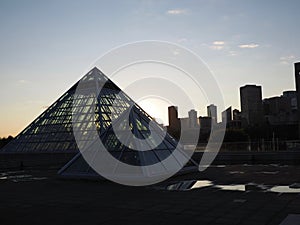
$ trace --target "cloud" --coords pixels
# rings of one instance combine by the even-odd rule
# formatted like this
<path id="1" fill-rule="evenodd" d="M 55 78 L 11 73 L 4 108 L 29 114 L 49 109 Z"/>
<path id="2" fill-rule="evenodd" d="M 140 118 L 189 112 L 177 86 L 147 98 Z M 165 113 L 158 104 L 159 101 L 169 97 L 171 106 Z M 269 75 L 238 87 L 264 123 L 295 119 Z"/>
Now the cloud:
<path id="1" fill-rule="evenodd" d="M 216 45 L 224 45 L 226 43 L 223 41 L 214 41 L 213 44 Z"/>
<path id="2" fill-rule="evenodd" d="M 215 50 L 220 50 L 224 49 L 225 42 L 223 41 L 214 41 L 211 46 L 209 46 L 210 49 Z"/>
<path id="3" fill-rule="evenodd" d="M 26 80 L 22 79 L 21 80 L 17 80 L 16 83 L 17 86 L 23 86 L 27 85 L 31 83 L 31 81 Z"/>
<path id="4" fill-rule="evenodd" d="M 229 56 L 235 56 L 239 54 L 235 51 L 229 51 Z"/>
<path id="5" fill-rule="evenodd" d="M 25 80 L 18 80 L 18 83 L 21 84 L 29 83 L 29 81 Z"/>
<path id="6" fill-rule="evenodd" d="M 239 48 L 246 49 L 251 49 L 259 47 L 259 44 L 256 44 L 252 43 L 250 44 L 245 44 L 239 45 Z"/>
<path id="7" fill-rule="evenodd" d="M 171 15 L 175 15 L 186 14 L 187 12 L 187 10 L 183 9 L 170 9 L 172 10 L 168 10 L 166 13 L 166 14 Z"/>
<path id="8" fill-rule="evenodd" d="M 280 64 L 285 65 L 289 65 L 290 63 L 286 61 L 280 61 Z"/>
<path id="9" fill-rule="evenodd" d="M 284 61 L 288 60 L 292 60 L 296 58 L 294 55 L 290 55 L 281 57 L 280 56 L 280 60 L 284 60 Z"/>
<path id="10" fill-rule="evenodd" d="M 209 49 L 216 50 L 221 50 L 225 47 L 221 45 L 213 45 L 209 47 L 211 48 Z"/>
<path id="11" fill-rule="evenodd" d="M 287 55 L 289 56 L 284 56 L 280 57 L 280 64 L 285 65 L 289 65 L 297 58 L 293 55 Z"/>
<path id="12" fill-rule="evenodd" d="M 186 38 L 181 38 L 176 41 L 179 43 L 184 43 L 188 41 L 188 39 Z"/>

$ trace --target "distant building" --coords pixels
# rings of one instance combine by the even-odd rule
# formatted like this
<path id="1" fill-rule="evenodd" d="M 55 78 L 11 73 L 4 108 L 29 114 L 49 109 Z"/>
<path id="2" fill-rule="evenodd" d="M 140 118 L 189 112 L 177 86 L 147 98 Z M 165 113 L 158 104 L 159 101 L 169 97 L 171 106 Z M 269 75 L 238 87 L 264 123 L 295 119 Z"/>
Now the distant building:
<path id="1" fill-rule="evenodd" d="M 168 114 L 169 126 L 167 127 L 167 131 L 174 137 L 178 139 L 180 136 L 180 121 L 178 117 L 178 107 L 176 106 L 171 106 L 169 107 L 168 108 Z"/>
<path id="2" fill-rule="evenodd" d="M 263 116 L 262 95 L 262 90 L 261 86 L 251 85 L 246 85 L 240 88 L 241 113 L 242 120 L 243 119 L 245 119 L 248 126 L 261 126 L 263 121 Z"/>
<path id="3" fill-rule="evenodd" d="M 189 130 L 190 128 L 190 118 L 182 118 L 178 119 L 180 120 L 180 125 L 182 130 L 185 131 Z"/>
<path id="4" fill-rule="evenodd" d="M 179 129 L 180 127 L 180 122 L 178 116 L 178 107 L 176 106 L 171 106 L 169 107 L 168 108 L 168 114 L 169 126 L 170 128 Z"/>
<path id="5" fill-rule="evenodd" d="M 199 117 L 200 131 L 202 133 L 210 133 L 212 125 L 212 118 L 210 117 L 200 117 L 202 116 Z"/>
<path id="6" fill-rule="evenodd" d="M 242 123 L 241 112 L 239 110 L 235 109 L 232 112 L 232 120 L 227 121 L 227 125 L 226 126 L 227 128 L 236 129 L 241 129 L 242 125 Z"/>
<path id="7" fill-rule="evenodd" d="M 287 92 L 283 92 L 283 95 L 265 99 L 263 100 L 263 104 L 265 120 L 271 125 L 290 125 L 298 123 L 297 99 L 297 92 L 295 91 L 285 91 Z"/>
<path id="8" fill-rule="evenodd" d="M 241 113 L 238 109 L 234 109 L 233 112 L 233 120 L 237 121 L 241 121 Z"/>
<path id="9" fill-rule="evenodd" d="M 298 113 L 298 135 L 300 140 L 300 62 L 298 62 L 294 64 L 295 78 L 296 88 L 297 100 L 298 106 L 299 104 L 297 111 L 298 111 L 297 115 Z"/>
<path id="10" fill-rule="evenodd" d="M 189 128 L 197 128 L 199 127 L 197 115 L 197 111 L 196 111 L 192 109 L 192 111 L 191 109 L 188 113 L 189 117 Z"/>
<path id="11" fill-rule="evenodd" d="M 226 127 L 232 129 L 241 129 L 242 125 L 241 120 L 233 120 L 229 122 L 228 122 Z"/>
<path id="12" fill-rule="evenodd" d="M 224 111 L 222 113 L 222 123 L 226 123 L 224 122 L 229 123 L 231 120 L 232 122 L 232 108 L 231 106 L 229 107 Z"/>
<path id="13" fill-rule="evenodd" d="M 207 116 L 210 117 L 211 117 L 212 123 L 218 124 L 217 123 L 217 106 L 213 105 L 215 104 L 210 104 L 212 105 L 207 106 Z"/>

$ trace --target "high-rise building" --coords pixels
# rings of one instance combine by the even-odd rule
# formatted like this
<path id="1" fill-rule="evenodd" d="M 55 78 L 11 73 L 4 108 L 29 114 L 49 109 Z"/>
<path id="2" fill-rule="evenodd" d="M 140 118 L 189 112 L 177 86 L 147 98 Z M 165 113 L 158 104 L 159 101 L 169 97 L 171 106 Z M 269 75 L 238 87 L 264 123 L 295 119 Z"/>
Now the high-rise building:
<path id="1" fill-rule="evenodd" d="M 233 112 L 233 120 L 235 120 L 236 121 L 241 120 L 241 113 L 238 109 L 234 109 Z"/>
<path id="2" fill-rule="evenodd" d="M 240 87 L 241 113 L 242 119 L 246 120 L 248 126 L 261 126 L 261 125 L 263 121 L 263 116 L 262 95 L 262 90 L 261 86 L 253 85 L 246 85 L 242 87 Z"/>
<path id="3" fill-rule="evenodd" d="M 297 96 L 296 91 L 285 91 L 282 96 L 278 96 L 269 98 L 263 100 L 264 116 L 266 121 L 271 125 L 292 125 L 290 124 L 296 125 L 298 122 L 297 100 Z"/>
<path id="4" fill-rule="evenodd" d="M 230 123 L 228 122 L 232 121 L 232 108 L 231 106 L 226 109 L 226 110 L 222 112 L 222 122 L 225 123 L 223 122 Z"/>
<path id="5" fill-rule="evenodd" d="M 212 118 L 210 117 L 204 117 L 200 116 L 199 118 L 200 128 L 201 133 L 209 133 L 211 131 L 212 123 Z"/>
<path id="6" fill-rule="evenodd" d="M 197 128 L 199 126 L 198 121 L 197 115 L 197 111 L 196 111 L 192 109 L 192 111 L 191 109 L 188 113 L 189 117 L 189 127 L 192 128 Z"/>
<path id="7" fill-rule="evenodd" d="M 178 117 L 178 107 L 176 106 L 170 106 L 168 107 L 169 123 L 169 127 L 171 130 L 178 131 L 180 128 L 180 121 Z"/>
<path id="8" fill-rule="evenodd" d="M 211 117 L 212 123 L 215 123 L 216 125 L 217 121 L 217 106 L 214 105 L 214 104 L 210 104 L 212 105 L 207 106 L 207 116 L 210 117 Z"/>
<path id="9" fill-rule="evenodd" d="M 185 131 L 184 132 L 188 130 L 190 130 L 190 119 L 188 118 L 182 118 L 178 119 L 180 120 L 180 125 L 181 131 Z"/>
<path id="10" fill-rule="evenodd" d="M 298 114 L 298 122 L 299 120 L 298 124 L 299 128 L 298 129 L 298 135 L 300 139 L 300 62 L 298 62 L 294 64 L 295 77 L 296 89 L 297 96 Z"/>

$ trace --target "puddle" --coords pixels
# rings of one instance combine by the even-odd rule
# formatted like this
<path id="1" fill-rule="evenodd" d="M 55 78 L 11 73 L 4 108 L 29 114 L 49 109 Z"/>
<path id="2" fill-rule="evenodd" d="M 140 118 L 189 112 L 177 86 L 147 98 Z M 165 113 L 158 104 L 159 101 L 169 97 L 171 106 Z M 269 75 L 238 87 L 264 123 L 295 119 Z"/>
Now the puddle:
<path id="1" fill-rule="evenodd" d="M 170 184 L 164 187 L 158 188 L 161 189 L 170 190 L 187 191 L 189 190 L 202 188 L 206 187 L 229 191 L 265 191 L 269 188 L 263 185 L 259 185 L 254 183 L 243 184 L 215 185 L 212 181 L 208 180 L 187 180 L 185 181 L 180 181 L 176 183 Z"/>
<path id="2" fill-rule="evenodd" d="M 19 170 L 21 171 L 12 171 L 2 172 L 1 171 L 0 176 L 4 176 L 16 174 L 20 174 L 26 172 L 23 170 Z"/>
<path id="3" fill-rule="evenodd" d="M 284 186 L 276 186 L 260 184 L 253 183 L 241 184 L 221 184 L 223 185 L 218 184 L 218 185 L 209 180 L 186 180 L 184 181 L 180 181 L 176 183 L 169 184 L 165 186 L 158 186 L 154 188 L 157 189 L 161 190 L 178 191 L 187 191 L 195 189 L 208 188 L 213 188 L 220 191 L 229 191 L 252 192 L 264 192 L 285 193 L 300 193 L 300 185 L 299 183 L 295 183 L 289 186 L 288 185 Z"/>
<path id="4" fill-rule="evenodd" d="M 242 166 L 247 167 L 251 166 L 253 165 L 247 164 L 242 164 Z"/>
<path id="5" fill-rule="evenodd" d="M 226 168 L 226 165 L 201 165 L 198 167 L 204 168 L 202 169 L 213 168 Z"/>
<path id="6" fill-rule="evenodd" d="M 181 181 L 177 183 L 168 185 L 165 189 L 170 190 L 176 190 L 183 191 L 195 189 L 200 188 L 208 187 L 213 185 L 213 183 L 211 181 L 207 180 L 189 180 L 187 181 Z"/>
<path id="7" fill-rule="evenodd" d="M 244 174 L 244 172 L 242 171 L 230 171 L 229 174 Z"/>
<path id="8" fill-rule="evenodd" d="M 300 193 L 300 188 L 290 188 L 292 187 L 285 185 L 287 186 L 275 186 L 269 189 L 268 191 L 272 192 L 281 193 Z"/>
<path id="9" fill-rule="evenodd" d="M 281 165 L 279 164 L 268 164 L 271 166 L 275 167 L 279 167 Z"/>
<path id="10" fill-rule="evenodd" d="M 294 188 L 290 186 L 286 185 L 280 186 L 274 186 L 272 187 L 260 184 L 250 183 L 248 184 L 243 184 L 225 185 L 215 185 L 212 187 L 218 188 L 222 190 L 237 191 L 241 191 L 245 192 L 246 191 L 262 192 L 266 192 L 285 193 L 300 193 L 300 187 L 298 188 Z"/>
<path id="11" fill-rule="evenodd" d="M 20 175 L 8 176 L 8 179 L 21 179 L 28 178 L 32 177 L 32 175 L 28 175 L 26 174 L 24 175 Z"/>
<path id="12" fill-rule="evenodd" d="M 244 203 L 248 200 L 244 199 L 234 199 L 233 202 L 236 203 Z"/>
<path id="13" fill-rule="evenodd" d="M 221 185 L 214 185 L 213 187 L 223 190 L 236 191 L 258 191 L 256 192 L 266 191 L 268 189 L 267 187 L 263 185 L 259 185 L 254 183 L 249 183 L 247 184 L 239 184 Z"/>
<path id="14" fill-rule="evenodd" d="M 24 179 L 32 177 L 32 175 L 14 175 L 12 176 L 4 176 L 0 177 L 1 180 L 11 180 L 20 179 Z"/>
<path id="15" fill-rule="evenodd" d="M 289 167 L 289 165 L 281 164 L 250 164 L 244 163 L 246 164 L 242 164 L 242 166 L 247 167 L 252 167 L 256 166 L 265 167 L 275 167 L 284 168 Z"/>
<path id="16" fill-rule="evenodd" d="M 30 176 L 32 177 L 25 177 L 24 179 L 24 177 L 20 179 L 12 179 L 13 182 L 23 182 L 34 181 L 38 181 L 48 179 L 47 177 L 34 177 Z"/>
<path id="17" fill-rule="evenodd" d="M 27 174 L 21 174 L 25 172 L 26 171 L 7 171 L 9 172 L 4 172 L 0 173 L 0 180 L 1 180 L 16 182 L 33 181 L 44 180 L 48 178 L 44 177 L 34 177 L 33 175 Z"/>
<path id="18" fill-rule="evenodd" d="M 259 171 L 261 172 L 256 172 L 254 173 L 260 174 L 273 175 L 275 175 L 279 173 L 279 171 Z"/>
<path id="19" fill-rule="evenodd" d="M 246 191 L 246 189 L 245 185 L 215 185 L 214 187 L 222 190 L 237 191 Z"/>

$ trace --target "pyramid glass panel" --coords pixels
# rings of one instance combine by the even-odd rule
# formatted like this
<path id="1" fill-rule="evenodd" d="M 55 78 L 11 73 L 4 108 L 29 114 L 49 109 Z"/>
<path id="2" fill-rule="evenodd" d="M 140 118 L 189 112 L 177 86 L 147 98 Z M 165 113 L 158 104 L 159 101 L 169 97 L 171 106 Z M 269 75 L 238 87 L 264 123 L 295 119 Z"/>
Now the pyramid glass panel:
<path id="1" fill-rule="evenodd" d="M 132 100 L 123 92 L 119 88 L 112 84 L 113 88 L 113 91 L 105 88 L 101 89 L 98 99 L 99 117 L 98 121 L 102 126 L 98 135 L 107 151 L 116 159 L 120 162 L 134 166 L 146 166 L 156 164 L 169 157 L 173 157 L 175 163 L 180 164 L 179 160 L 177 160 L 172 156 L 172 152 L 178 147 L 178 142 L 172 137 Z M 60 170 L 59 173 L 64 176 L 83 176 L 86 172 L 86 176 L 97 175 L 91 167 L 86 171 L 86 165 L 82 166 L 82 171 L 79 173 L 72 169 L 74 164 L 82 163 L 83 157 L 80 152 L 79 154 Z M 190 160 L 186 165 L 193 166 L 196 164 Z M 183 150 L 182 151 L 182 157 L 188 158 Z M 131 132 L 126 132 L 126 123 L 129 128 Z M 135 149 L 150 149 L 146 151 L 139 151 Z M 92 143 L 91 147 L 87 147 L 87 150 L 92 149 L 94 147 Z M 133 139 L 131 134 L 132 134 L 137 138 Z M 144 140 L 142 143 L 136 140 Z M 118 169 L 118 165 L 117 164 L 115 173 Z M 93 156 L 97 158 L 97 153 Z"/>
<path id="2" fill-rule="evenodd" d="M 78 154 L 66 165 L 61 169 L 59 173 L 66 176 L 96 176 L 97 174 L 85 161 L 78 149 L 88 149 L 93 146 L 96 138 L 100 138 L 103 144 L 107 150 L 113 157 L 121 162 L 134 166 L 144 166 L 156 164 L 169 157 L 175 157 L 170 154 L 176 149 L 178 144 L 176 140 L 172 137 L 118 87 L 99 70 L 94 68 L 64 94 L 27 127 L 12 141 L 1 150 L 7 152 L 59 152 L 63 153 L 70 152 L 78 152 Z M 75 140 L 73 130 L 80 131 L 80 138 Z M 80 95 L 76 92 L 80 83 Z M 182 149 L 182 157 L 188 158 Z M 96 96 L 97 90 L 102 87 L 100 93 Z M 139 151 L 135 149 L 149 149 L 146 151 Z M 131 132 L 125 132 L 128 127 Z"/>
<path id="3" fill-rule="evenodd" d="M 87 94 L 79 98 L 74 99 L 74 96 L 78 82 L 74 85 L 46 110 L 10 142 L 0 151 L 7 152 L 78 152 L 78 148 L 73 133 L 73 126 L 78 127 L 83 130 L 87 130 L 94 129 L 95 124 L 100 133 L 103 131 L 110 125 L 110 120 L 106 115 L 101 113 L 106 111 L 94 104 L 95 97 L 93 90 L 96 82 L 98 85 L 105 84 L 102 92 L 107 94 L 102 99 L 111 97 L 112 93 L 116 93 L 120 90 L 97 69 L 95 68 L 84 76 L 82 84 L 84 85 Z M 78 123 L 72 124 L 72 107 L 81 112 L 81 117 Z M 80 142 L 82 148 L 94 137 L 83 136 Z M 123 110 L 121 108 L 117 110 Z M 95 118 L 92 118 L 93 114 Z"/>

